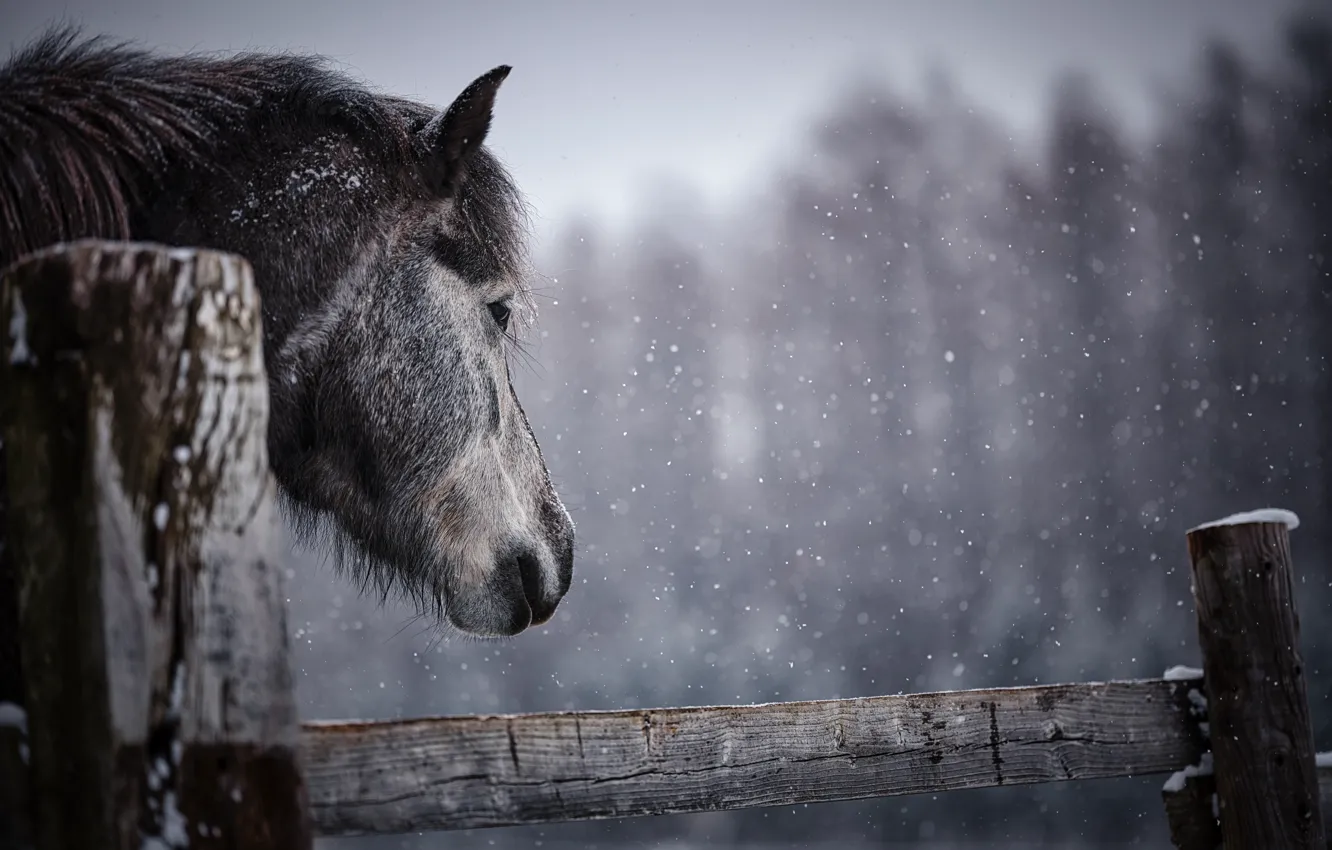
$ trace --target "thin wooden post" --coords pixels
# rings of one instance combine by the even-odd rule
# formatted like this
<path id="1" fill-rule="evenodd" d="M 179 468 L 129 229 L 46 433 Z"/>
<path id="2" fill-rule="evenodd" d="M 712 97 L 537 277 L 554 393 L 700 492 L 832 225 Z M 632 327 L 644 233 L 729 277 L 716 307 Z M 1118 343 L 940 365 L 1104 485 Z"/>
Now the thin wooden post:
<path id="1" fill-rule="evenodd" d="M 0 850 L 30 850 L 32 843 L 27 757 L 28 749 L 19 644 L 17 579 L 6 543 L 7 516 L 6 467 L 3 433 L 0 431 Z"/>
<path id="2" fill-rule="evenodd" d="M 1185 722 L 1204 750 L 1197 762 L 1174 772 L 1163 786 L 1162 793 L 1172 844 L 1179 850 L 1216 850 L 1222 846 L 1220 827 L 1214 809 L 1215 789 L 1208 717 L 1202 670 L 1183 666 L 1175 666 L 1164 672 L 1168 680 L 1192 680 L 1188 686 L 1189 711 Z"/>
<path id="3" fill-rule="evenodd" d="M 1197 613 L 1221 836 L 1226 850 L 1279 847 L 1294 850 L 1325 850 L 1326 839 L 1320 811 L 1312 732 L 1303 664 L 1299 648 L 1299 620 L 1294 601 L 1289 531 L 1299 524 L 1294 514 L 1286 511 L 1266 510 L 1237 515 L 1192 529 L 1187 534 Z"/>
<path id="4" fill-rule="evenodd" d="M 29 788 L 28 749 L 25 702 L 20 653 L 17 576 L 7 545 L 8 514 L 7 469 L 3 430 L 0 428 L 0 850 L 32 850 Z"/>
<path id="5" fill-rule="evenodd" d="M 239 257 L 203 250 L 171 250 L 155 245 L 82 242 L 46 250 L 9 269 L 0 298 L 4 335 L 4 437 L 8 459 L 9 548 L 18 580 L 36 847 L 40 848 L 311 848 L 306 790 L 297 763 L 298 724 L 294 705 L 281 569 L 268 559 L 275 530 L 274 489 L 266 455 L 267 397 L 257 296 L 248 264 Z"/>

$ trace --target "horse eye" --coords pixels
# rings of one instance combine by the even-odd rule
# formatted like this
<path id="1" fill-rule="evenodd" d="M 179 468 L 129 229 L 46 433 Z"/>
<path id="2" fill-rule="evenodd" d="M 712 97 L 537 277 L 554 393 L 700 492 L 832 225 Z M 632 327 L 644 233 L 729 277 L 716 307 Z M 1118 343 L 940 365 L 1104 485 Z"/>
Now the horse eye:
<path id="1" fill-rule="evenodd" d="M 503 332 L 507 329 L 510 317 L 511 311 L 507 303 L 503 301 L 489 303 L 487 306 L 494 320 Z"/>

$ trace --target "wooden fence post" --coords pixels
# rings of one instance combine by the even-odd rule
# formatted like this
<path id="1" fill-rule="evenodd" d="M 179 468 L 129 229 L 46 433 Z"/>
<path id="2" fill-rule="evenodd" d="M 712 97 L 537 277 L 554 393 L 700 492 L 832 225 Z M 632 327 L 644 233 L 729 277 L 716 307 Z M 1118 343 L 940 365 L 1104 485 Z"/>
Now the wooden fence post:
<path id="1" fill-rule="evenodd" d="M 30 850 L 32 843 L 28 783 L 26 719 L 19 652 L 18 605 L 17 579 L 6 544 L 7 526 L 7 477 L 3 431 L 0 431 L 0 849 L 5 850 Z"/>
<path id="2" fill-rule="evenodd" d="M 1187 534 L 1198 623 L 1221 838 L 1227 850 L 1280 847 L 1295 850 L 1325 850 L 1326 840 L 1321 816 L 1306 681 L 1299 646 L 1299 624 L 1293 591 L 1289 533 L 1299 521 L 1288 511 L 1266 510 L 1237 515 L 1192 529 Z"/>
<path id="3" fill-rule="evenodd" d="M 36 848 L 311 848 L 306 792 L 297 761 L 298 725 L 292 690 L 282 571 L 269 557 L 275 529 L 274 487 L 265 450 L 268 409 L 258 298 L 247 262 L 234 255 L 140 244 L 81 242 L 45 250 L 10 268 L 2 288 L 4 439 L 8 464 L 8 548 L 18 582 Z"/>

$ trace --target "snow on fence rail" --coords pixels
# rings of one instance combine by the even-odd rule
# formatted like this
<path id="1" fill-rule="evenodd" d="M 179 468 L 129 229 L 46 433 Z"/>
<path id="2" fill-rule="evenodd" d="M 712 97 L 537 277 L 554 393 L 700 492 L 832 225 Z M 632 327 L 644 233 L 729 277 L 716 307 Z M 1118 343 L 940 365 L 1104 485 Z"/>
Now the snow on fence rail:
<path id="1" fill-rule="evenodd" d="M 314 835 L 384 834 L 783 805 L 1079 779 L 1161 775 L 1172 840 L 1178 848 L 1253 847 L 1325 848 L 1332 805 L 1332 763 L 1314 753 L 1290 582 L 1289 513 L 1260 512 L 1193 529 L 1188 535 L 1204 667 L 1171 669 L 1164 678 L 754 705 L 425 718 L 378 722 L 295 722 L 281 571 L 265 560 L 274 491 L 265 453 L 267 410 L 256 292 L 245 260 L 217 252 L 88 241 L 46 250 L 9 269 L 0 292 L 4 385 L 0 502 L 0 620 L 18 631 L 0 631 L 0 847 L 64 848 L 206 847 L 310 849 Z"/>

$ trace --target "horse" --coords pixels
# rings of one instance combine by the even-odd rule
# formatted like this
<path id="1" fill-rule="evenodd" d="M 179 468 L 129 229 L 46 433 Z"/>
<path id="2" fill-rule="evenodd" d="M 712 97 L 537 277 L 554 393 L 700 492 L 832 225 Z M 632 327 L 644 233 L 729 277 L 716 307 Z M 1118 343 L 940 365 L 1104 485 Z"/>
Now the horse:
<path id="1" fill-rule="evenodd" d="M 473 80 L 444 110 L 378 92 L 336 70 L 321 56 L 250 52 L 224 57 L 199 54 L 167 55 L 60 26 L 40 35 L 0 67 L 0 269 L 47 245 L 83 238 L 136 241 L 230 251 L 249 260 L 260 296 L 270 407 L 267 443 L 281 504 L 298 541 L 322 547 L 366 587 L 372 581 L 386 596 L 394 587 L 439 629 L 484 638 L 510 637 L 549 620 L 572 583 L 574 528 L 510 378 L 509 363 L 535 313 L 529 284 L 527 206 L 508 171 L 485 145 L 497 91 L 511 69 L 501 65 Z"/>

